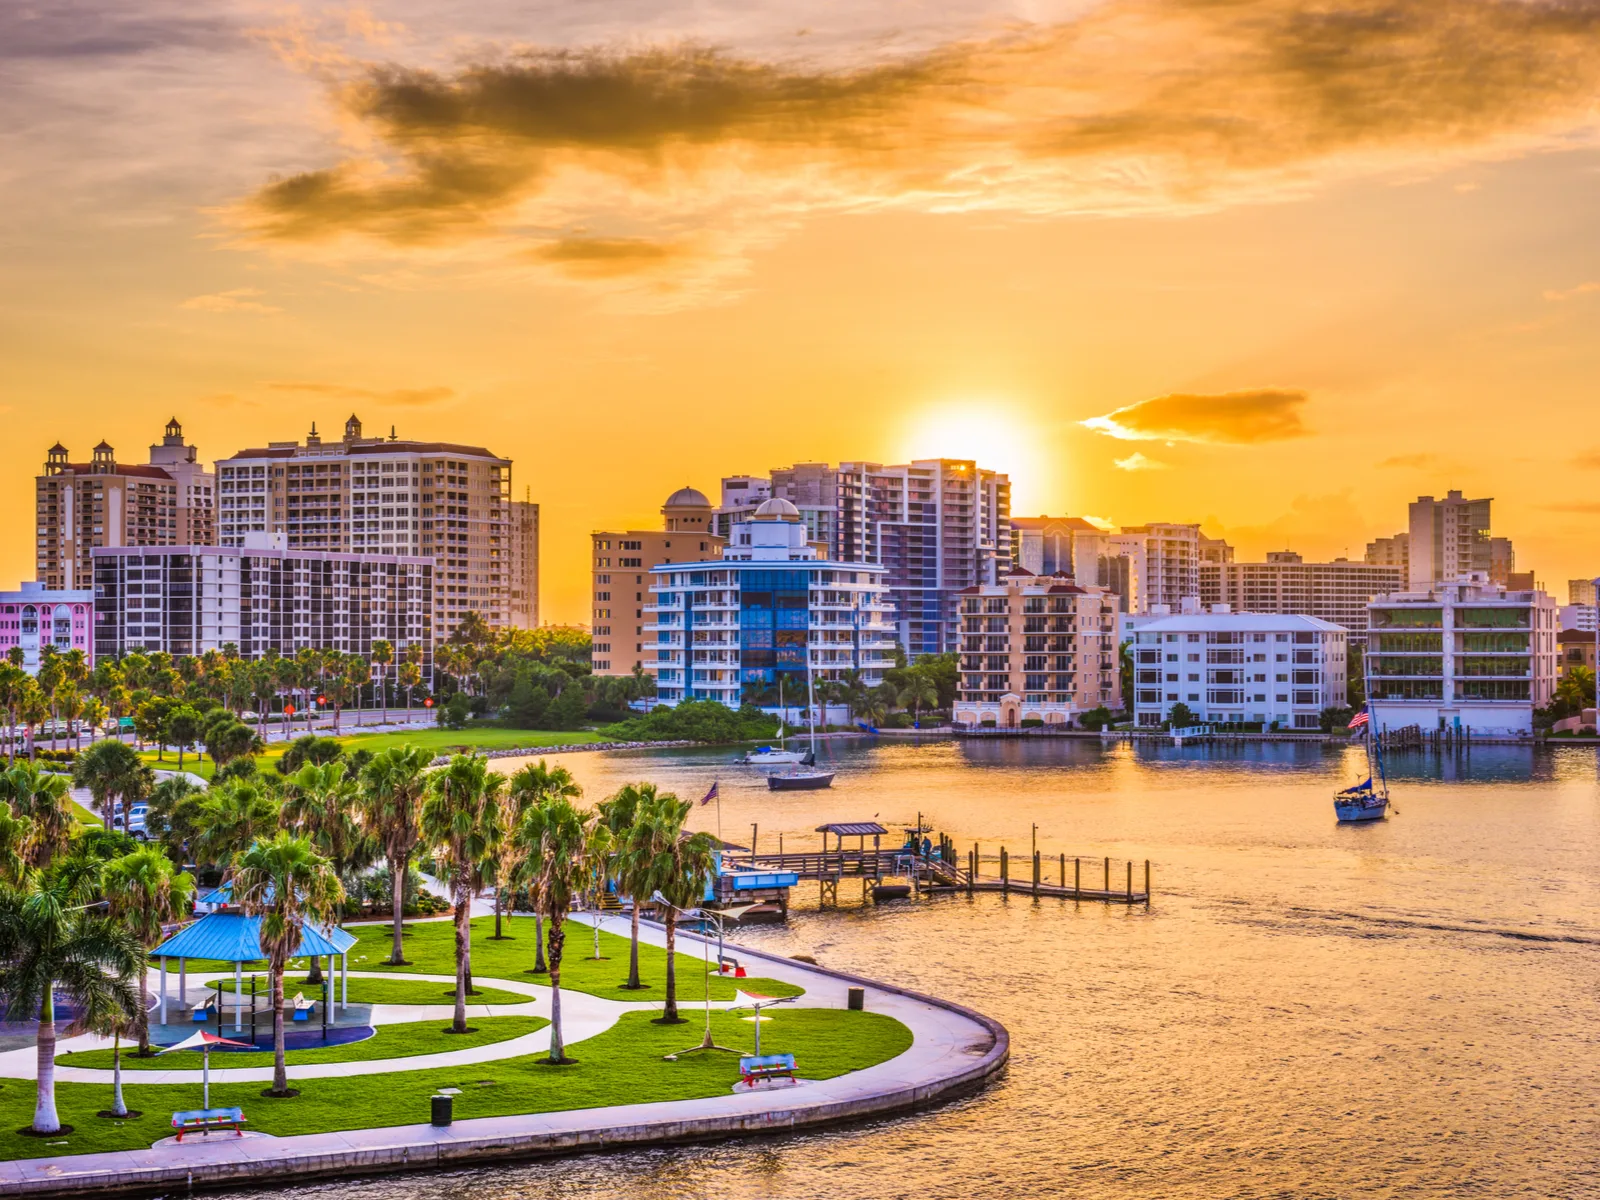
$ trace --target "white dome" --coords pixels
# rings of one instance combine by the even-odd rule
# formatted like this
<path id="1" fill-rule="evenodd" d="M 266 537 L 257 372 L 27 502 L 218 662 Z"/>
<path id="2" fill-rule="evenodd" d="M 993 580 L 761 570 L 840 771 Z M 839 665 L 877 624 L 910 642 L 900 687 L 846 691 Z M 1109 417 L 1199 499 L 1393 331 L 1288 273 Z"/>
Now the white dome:
<path id="1" fill-rule="evenodd" d="M 787 500 L 780 497 L 774 497 L 765 501 L 758 507 L 753 515 L 753 519 L 760 520 L 800 520 L 800 513 L 796 506 Z"/>

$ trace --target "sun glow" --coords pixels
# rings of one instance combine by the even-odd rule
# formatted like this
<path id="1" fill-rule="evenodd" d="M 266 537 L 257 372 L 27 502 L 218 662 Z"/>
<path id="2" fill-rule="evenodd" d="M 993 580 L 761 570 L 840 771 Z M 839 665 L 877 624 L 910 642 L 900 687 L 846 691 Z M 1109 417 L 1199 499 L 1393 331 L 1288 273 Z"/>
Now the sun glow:
<path id="1" fill-rule="evenodd" d="M 1012 481 L 1012 511 L 1025 511 L 1017 505 L 1035 505 L 1054 492 L 1052 464 L 1044 446 L 1040 445 L 1038 426 L 1007 404 L 988 399 L 974 399 L 946 404 L 919 413 L 909 420 L 900 447 L 903 459 L 937 458 L 974 460 L 980 467 L 1007 473 Z"/>

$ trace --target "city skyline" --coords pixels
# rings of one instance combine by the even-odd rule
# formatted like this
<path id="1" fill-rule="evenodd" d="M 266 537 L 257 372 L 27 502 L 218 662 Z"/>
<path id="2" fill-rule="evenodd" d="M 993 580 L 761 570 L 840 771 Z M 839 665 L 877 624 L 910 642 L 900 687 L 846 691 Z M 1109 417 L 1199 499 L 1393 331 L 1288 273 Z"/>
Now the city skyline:
<path id="1" fill-rule="evenodd" d="M 1376 22 L 1372 0 L 1343 0 L 1327 24 L 1301 23 L 1287 0 L 1199 6 L 1164 0 L 819 13 L 803 29 L 778 5 L 719 10 L 613 5 L 530 16 L 493 4 L 446 14 L 415 5 L 273 13 L 225 3 L 201 18 L 159 0 L 111 11 L 17 11 L 5 17 L 10 89 L 0 318 L 0 495 L 12 508 L 58 438 L 82 459 L 101 437 L 127 455 L 175 412 L 207 454 L 336 426 L 355 407 L 373 429 L 435 427 L 513 458 L 542 508 L 547 620 L 583 619 L 588 532 L 649 522 L 666 490 L 790 462 L 974 457 L 1014 480 L 1013 512 L 1200 523 L 1251 558 L 1286 547 L 1321 562 L 1403 529 L 1406 503 L 1451 489 L 1496 498 L 1498 527 L 1548 584 L 1584 575 L 1600 440 L 1569 429 L 1600 363 L 1600 212 L 1592 92 L 1600 61 L 1592 8 L 1453 2 L 1403 8 Z M 521 96 L 558 96 L 594 86 L 609 116 L 594 129 L 519 125 Z M 25 527 L 0 527 L 0 576 L 22 579 L 33 554 Z M 436 125 L 403 107 L 405 80 L 442 103 Z M 425 173 L 425 145 L 463 173 L 456 188 Z M 965 87 L 983 88 L 992 120 L 979 132 Z M 694 100 L 702 83 L 727 100 L 725 111 Z"/>

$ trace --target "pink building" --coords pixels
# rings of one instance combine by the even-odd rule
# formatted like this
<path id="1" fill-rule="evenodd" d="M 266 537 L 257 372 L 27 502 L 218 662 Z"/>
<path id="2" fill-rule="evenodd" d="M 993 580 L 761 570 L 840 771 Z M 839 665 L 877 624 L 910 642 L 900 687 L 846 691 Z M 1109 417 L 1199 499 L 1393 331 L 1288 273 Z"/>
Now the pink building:
<path id="1" fill-rule="evenodd" d="M 48 589 L 38 582 L 24 582 L 17 591 L 0 591 L 0 657 L 5 657 L 13 647 L 22 647 L 24 669 L 33 674 L 37 672 L 42 646 L 53 645 L 60 654 L 75 649 L 82 650 L 92 665 L 93 658 L 92 628 L 94 612 L 93 591 L 88 589 L 74 590 Z"/>

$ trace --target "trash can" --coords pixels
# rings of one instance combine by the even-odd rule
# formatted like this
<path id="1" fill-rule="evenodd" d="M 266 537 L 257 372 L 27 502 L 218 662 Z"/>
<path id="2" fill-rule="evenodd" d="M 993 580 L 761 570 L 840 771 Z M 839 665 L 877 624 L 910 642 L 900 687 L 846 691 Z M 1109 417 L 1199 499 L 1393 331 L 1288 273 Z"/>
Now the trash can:
<path id="1" fill-rule="evenodd" d="M 434 1126 L 451 1126 L 453 1119 L 453 1097 L 448 1095 L 433 1095 L 431 1099 L 431 1117 L 430 1124 Z"/>
<path id="2" fill-rule="evenodd" d="M 850 987 L 848 991 L 847 1008 L 853 1011 L 864 1011 L 864 987 Z"/>

